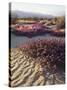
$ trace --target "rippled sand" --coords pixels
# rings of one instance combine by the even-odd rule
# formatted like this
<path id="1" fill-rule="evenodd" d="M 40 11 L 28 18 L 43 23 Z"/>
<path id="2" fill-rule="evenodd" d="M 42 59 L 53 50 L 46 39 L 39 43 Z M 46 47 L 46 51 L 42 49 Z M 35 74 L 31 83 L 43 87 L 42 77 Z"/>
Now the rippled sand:
<path id="1" fill-rule="evenodd" d="M 10 53 L 9 60 L 9 73 L 10 71 L 9 76 L 9 86 L 13 87 L 20 86 L 18 87 L 23 86 L 34 86 L 47 85 L 60 84 L 64 84 L 65 82 L 61 75 L 57 72 L 55 73 L 51 73 L 50 69 L 51 71 L 51 68 L 49 62 L 46 62 L 46 58 L 45 61 L 44 66 L 43 68 L 41 62 L 37 61 L 40 59 L 38 58 L 37 57 L 35 61 L 34 59 L 36 58 L 31 57 L 28 55 L 26 55 L 23 49 L 22 47 L 22 49 L 18 48 L 12 48 Z"/>

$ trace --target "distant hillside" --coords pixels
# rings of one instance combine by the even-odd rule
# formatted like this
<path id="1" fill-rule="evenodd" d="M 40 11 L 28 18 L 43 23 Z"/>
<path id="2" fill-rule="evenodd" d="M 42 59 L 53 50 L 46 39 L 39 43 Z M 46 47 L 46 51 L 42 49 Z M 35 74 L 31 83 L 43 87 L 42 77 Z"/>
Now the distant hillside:
<path id="1" fill-rule="evenodd" d="M 50 18 L 48 19 L 55 17 L 51 15 L 46 15 L 39 13 L 28 12 L 20 11 L 11 11 L 11 17 L 14 18 L 16 17 L 19 18 L 27 17 L 25 18 L 29 17 L 33 17 L 44 18 Z"/>

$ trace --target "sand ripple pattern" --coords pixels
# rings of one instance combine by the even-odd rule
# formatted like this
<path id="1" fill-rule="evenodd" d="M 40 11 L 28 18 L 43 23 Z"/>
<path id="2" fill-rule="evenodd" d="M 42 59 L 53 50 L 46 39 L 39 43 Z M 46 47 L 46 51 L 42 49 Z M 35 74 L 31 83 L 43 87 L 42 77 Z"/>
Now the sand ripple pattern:
<path id="1" fill-rule="evenodd" d="M 48 63 L 44 65 L 45 71 L 44 70 L 40 62 L 37 61 L 39 60 L 34 60 L 34 58 L 29 56 L 25 54 L 23 49 L 17 48 L 12 48 L 10 53 L 9 60 L 9 86 L 11 87 L 15 87 L 20 86 L 18 87 L 23 86 L 34 86 L 47 85 L 60 84 L 64 84 L 64 80 L 62 80 L 60 75 L 57 73 L 52 74 L 52 72 L 51 74 L 49 67 L 50 69 L 49 63 Z"/>
<path id="2" fill-rule="evenodd" d="M 16 49 L 11 49 L 11 51 L 10 62 L 9 62 L 11 65 L 12 66 L 8 69 L 11 71 L 10 78 L 10 83 L 12 87 L 19 86 L 24 86 L 39 85 L 44 85 L 45 83 L 45 79 L 43 75 L 42 76 L 41 66 L 38 62 L 38 64 L 34 62 L 32 61 L 34 60 L 30 61 L 32 59 L 30 58 L 29 57 L 24 55 L 18 48 L 14 48 Z"/>

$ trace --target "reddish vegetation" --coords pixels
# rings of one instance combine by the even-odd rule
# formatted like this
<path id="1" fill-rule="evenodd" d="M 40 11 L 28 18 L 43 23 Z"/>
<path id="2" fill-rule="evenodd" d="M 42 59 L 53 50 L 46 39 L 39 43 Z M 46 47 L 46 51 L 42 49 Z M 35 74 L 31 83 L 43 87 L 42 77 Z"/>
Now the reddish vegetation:
<path id="1" fill-rule="evenodd" d="M 37 61 L 42 63 L 42 65 L 46 65 L 44 64 L 46 59 L 46 62 L 49 62 L 52 67 L 56 67 L 57 66 L 59 68 L 65 68 L 65 43 L 63 39 L 56 39 L 48 40 L 44 39 L 46 40 L 40 40 L 27 43 L 19 47 L 24 50 L 25 53 L 29 55 L 29 56 L 34 58 L 35 62 L 37 59 Z"/>
<path id="2" fill-rule="evenodd" d="M 49 28 L 39 23 L 35 23 L 37 24 L 27 24 L 15 25 L 17 26 L 13 27 L 12 32 L 17 35 L 28 36 L 26 37 L 31 37 L 39 35 L 43 35 L 49 32 L 50 32 Z"/>
<path id="3" fill-rule="evenodd" d="M 11 31 L 15 32 L 13 33 L 17 35 L 22 35 L 32 37 L 36 35 L 42 35 L 48 33 L 51 35 L 60 36 L 65 36 L 65 29 L 64 31 L 65 27 L 65 16 L 59 16 L 61 17 L 56 17 L 51 19 L 45 18 L 32 17 L 24 18 L 16 18 L 12 20 L 11 24 L 11 28 L 13 28 Z M 13 26 L 14 25 L 16 26 Z"/>
<path id="4" fill-rule="evenodd" d="M 60 36 L 64 36 L 65 34 L 65 33 L 64 29 L 57 29 L 57 26 L 54 30 L 54 28 L 49 28 L 49 27 L 44 25 L 40 23 L 36 23 L 34 24 L 23 24 L 19 25 L 19 24 L 13 27 L 14 30 L 12 31 L 17 35 L 26 35 L 31 37 L 35 35 L 41 34 L 50 33 L 52 35 Z"/>
<path id="5" fill-rule="evenodd" d="M 14 28 L 18 31 L 26 32 L 30 32 L 33 31 L 37 29 L 41 29 L 42 26 L 39 24 L 28 24 L 26 25 L 18 25 Z"/>

